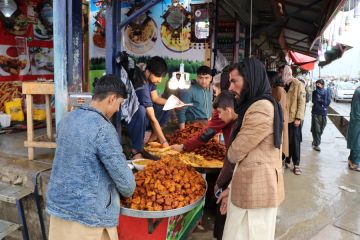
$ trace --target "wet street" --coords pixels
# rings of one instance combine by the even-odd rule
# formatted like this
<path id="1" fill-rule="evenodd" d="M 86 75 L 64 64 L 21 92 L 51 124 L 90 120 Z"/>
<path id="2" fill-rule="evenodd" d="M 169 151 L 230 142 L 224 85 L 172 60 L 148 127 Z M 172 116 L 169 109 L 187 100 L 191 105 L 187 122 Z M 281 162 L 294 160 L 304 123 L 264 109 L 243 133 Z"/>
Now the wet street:
<path id="1" fill-rule="evenodd" d="M 328 239 L 335 240 L 360 239 L 360 173 L 347 170 L 347 159 L 349 152 L 346 148 L 346 140 L 329 120 L 323 136 L 323 140 L 321 146 L 321 152 L 314 151 L 311 146 L 312 138 L 310 130 L 311 118 L 311 106 L 308 104 L 307 109 L 306 117 L 303 128 L 303 138 L 301 160 L 301 166 L 304 173 L 300 176 L 295 176 L 290 169 L 285 170 L 285 187 L 286 199 L 279 209 L 278 214 L 276 233 L 276 239 L 283 240 L 305 240 L 310 239 L 317 240 Z M 208 240 L 213 239 L 211 231 L 199 231 L 192 235 L 191 239 Z M 351 104 L 336 103 L 336 105 L 344 109 Z M 353 193 L 343 190 L 339 187 L 346 187 L 356 191 Z"/>

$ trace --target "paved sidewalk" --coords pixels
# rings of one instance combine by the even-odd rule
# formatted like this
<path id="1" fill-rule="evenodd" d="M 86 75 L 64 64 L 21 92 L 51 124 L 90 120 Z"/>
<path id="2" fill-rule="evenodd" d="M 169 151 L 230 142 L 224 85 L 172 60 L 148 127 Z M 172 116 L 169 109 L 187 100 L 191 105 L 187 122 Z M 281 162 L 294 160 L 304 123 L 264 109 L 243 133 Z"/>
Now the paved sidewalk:
<path id="1" fill-rule="evenodd" d="M 321 152 L 314 151 L 311 146 L 312 138 L 310 130 L 311 124 L 311 106 L 308 104 L 303 129 L 303 139 L 301 155 L 301 166 L 304 173 L 300 176 L 296 176 L 289 170 L 285 170 L 285 187 L 286 199 L 279 209 L 279 216 L 276 233 L 277 239 L 320 239 L 360 239 L 360 196 L 360 173 L 348 170 L 347 165 L 347 159 L 349 152 L 346 148 L 346 140 L 329 119 L 322 138 Z M 339 186 L 345 186 L 358 191 L 355 193 L 350 193 L 339 188 Z M 357 214 L 350 214 L 355 211 Z"/>

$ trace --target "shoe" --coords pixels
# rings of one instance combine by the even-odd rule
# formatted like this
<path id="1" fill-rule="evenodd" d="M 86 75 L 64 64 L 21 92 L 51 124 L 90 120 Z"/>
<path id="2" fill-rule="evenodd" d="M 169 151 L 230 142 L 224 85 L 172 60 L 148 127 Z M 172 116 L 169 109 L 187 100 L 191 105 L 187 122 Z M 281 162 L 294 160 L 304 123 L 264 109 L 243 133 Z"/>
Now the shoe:
<path id="1" fill-rule="evenodd" d="M 296 175 L 301 175 L 302 173 L 302 171 L 300 167 L 298 166 L 294 166 L 293 173 Z"/>
<path id="2" fill-rule="evenodd" d="M 350 160 L 348 160 L 348 165 L 349 169 L 355 171 L 359 171 L 360 173 L 360 169 L 359 165 L 352 163 L 352 161 Z"/>
<path id="3" fill-rule="evenodd" d="M 315 146 L 314 144 L 313 148 L 315 151 L 319 151 L 320 153 L 321 150 L 319 146 Z"/>
<path id="4" fill-rule="evenodd" d="M 156 156 L 152 154 L 151 154 L 145 150 L 142 150 L 141 153 L 143 157 L 143 158 L 158 161 L 156 160 L 160 160 L 160 157 Z"/>

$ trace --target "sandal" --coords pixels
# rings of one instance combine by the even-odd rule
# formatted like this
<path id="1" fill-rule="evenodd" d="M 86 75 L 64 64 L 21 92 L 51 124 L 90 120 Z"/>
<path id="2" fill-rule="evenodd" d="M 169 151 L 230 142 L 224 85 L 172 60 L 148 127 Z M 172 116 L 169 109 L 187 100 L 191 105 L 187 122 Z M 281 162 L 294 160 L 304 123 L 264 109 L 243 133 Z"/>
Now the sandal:
<path id="1" fill-rule="evenodd" d="M 301 175 L 302 173 L 302 171 L 299 166 L 294 166 L 294 167 L 293 171 L 295 175 Z"/>
<path id="2" fill-rule="evenodd" d="M 141 154 L 141 157 L 140 158 L 152 160 L 156 160 L 154 161 L 160 160 L 160 157 L 156 156 L 152 154 L 151 154 L 145 150 L 140 151 L 132 152 L 130 156 L 131 159 L 134 159 L 135 156 L 139 154 Z"/>
<path id="3" fill-rule="evenodd" d="M 160 157 L 159 157 L 155 155 L 151 154 L 145 150 L 143 149 L 141 152 L 141 153 L 143 157 L 143 158 L 158 161 L 156 160 L 160 160 Z"/>
<path id="4" fill-rule="evenodd" d="M 129 156 L 129 157 L 131 160 L 135 160 L 135 158 L 134 157 L 139 154 L 141 154 L 141 151 L 137 151 L 135 152 L 131 152 Z M 140 157 L 143 158 L 143 156 Z"/>
<path id="5" fill-rule="evenodd" d="M 360 169 L 359 165 L 357 165 L 351 162 L 353 161 L 349 160 L 348 161 L 348 166 L 350 170 L 356 171 L 360 171 Z"/>
<path id="6" fill-rule="evenodd" d="M 284 164 L 284 168 L 287 169 L 291 168 L 290 167 L 290 163 L 285 162 Z"/>

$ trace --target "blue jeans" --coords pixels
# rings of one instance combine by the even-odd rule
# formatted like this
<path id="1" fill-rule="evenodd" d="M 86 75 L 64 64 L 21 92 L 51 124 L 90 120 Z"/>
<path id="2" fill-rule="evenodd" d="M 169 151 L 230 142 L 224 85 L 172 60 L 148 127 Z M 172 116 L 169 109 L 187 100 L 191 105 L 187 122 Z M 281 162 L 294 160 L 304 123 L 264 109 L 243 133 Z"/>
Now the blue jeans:
<path id="1" fill-rule="evenodd" d="M 139 108 L 133 116 L 130 122 L 125 125 L 132 142 L 132 149 L 139 151 L 143 150 L 144 144 L 145 130 L 153 130 L 149 123 L 149 119 L 146 113 L 146 108 L 140 104 Z M 161 127 L 164 127 L 167 123 L 170 116 L 170 111 L 162 111 L 162 106 L 158 105 L 154 105 L 155 116 L 158 120 Z M 121 113 L 118 113 L 117 128 L 119 136 L 121 135 Z"/>
<path id="2" fill-rule="evenodd" d="M 154 108 L 155 115 L 157 119 L 158 120 L 161 127 L 165 127 L 170 117 L 170 111 L 164 111 L 162 105 L 154 104 L 153 108 Z M 151 128 L 152 130 L 151 126 L 147 126 Z"/>

